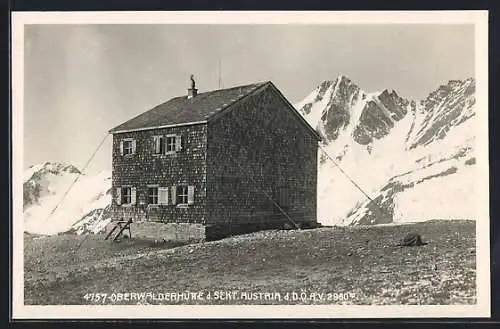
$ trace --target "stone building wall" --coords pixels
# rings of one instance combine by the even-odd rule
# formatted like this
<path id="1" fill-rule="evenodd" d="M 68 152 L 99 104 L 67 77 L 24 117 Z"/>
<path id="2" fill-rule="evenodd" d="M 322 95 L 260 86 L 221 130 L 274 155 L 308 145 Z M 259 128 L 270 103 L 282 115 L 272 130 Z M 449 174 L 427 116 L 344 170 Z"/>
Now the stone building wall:
<path id="1" fill-rule="evenodd" d="M 272 84 L 267 84 L 234 104 L 228 112 L 211 119 L 209 123 L 113 134 L 113 202 L 112 211 L 114 220 L 132 218 L 136 221 L 147 221 L 169 223 L 189 223 L 206 225 L 206 235 L 209 240 L 215 237 L 270 228 L 293 226 L 294 222 L 302 226 L 314 226 L 316 221 L 317 167 L 318 137 L 301 123 L 301 116 L 289 108 L 289 104 Z M 182 184 L 194 186 L 194 203 L 187 206 L 169 205 L 147 206 L 147 186 L 154 183 L 164 188 Z M 182 136 L 182 150 L 173 154 L 154 155 L 154 135 L 176 134 Z M 117 188 L 127 185 L 134 186 L 136 190 L 136 203 L 132 205 L 117 205 Z M 136 149 L 134 154 L 124 156 L 120 154 L 120 141 L 127 138 L 136 139 Z"/>
<path id="2" fill-rule="evenodd" d="M 229 112 L 208 123 L 207 152 L 207 224 L 218 226 L 212 234 L 224 231 L 246 231 L 272 227 L 282 227 L 291 223 L 273 202 L 280 204 L 282 209 L 296 222 L 303 224 L 316 224 L 317 164 L 317 152 L 318 142 L 315 136 L 300 122 L 298 117 L 287 107 L 289 106 L 273 86 L 267 85 L 235 104 Z"/>
<path id="3" fill-rule="evenodd" d="M 204 223 L 206 215 L 206 125 L 202 124 L 183 126 L 113 134 L 112 169 L 112 180 L 113 192 L 112 211 L 114 220 L 132 218 L 136 220 L 146 220 L 170 223 Z M 147 189 L 149 184 L 156 184 L 161 187 L 169 187 L 182 184 L 194 186 L 194 204 L 187 206 L 171 205 L 171 194 L 169 194 L 169 205 L 147 206 Z M 182 150 L 173 154 L 154 155 L 154 135 L 176 134 L 181 136 Z M 136 204 L 130 205 L 117 205 L 117 188 L 126 185 L 136 187 Z M 120 152 L 120 141 L 127 138 L 132 138 L 136 140 L 136 149 L 135 154 L 123 156 Z"/>

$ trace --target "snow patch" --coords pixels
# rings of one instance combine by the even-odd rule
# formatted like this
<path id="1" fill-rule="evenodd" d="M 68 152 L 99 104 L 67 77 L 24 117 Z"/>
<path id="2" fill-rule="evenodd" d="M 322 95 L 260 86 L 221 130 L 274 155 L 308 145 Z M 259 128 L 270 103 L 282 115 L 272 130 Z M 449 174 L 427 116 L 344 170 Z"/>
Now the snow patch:
<path id="1" fill-rule="evenodd" d="M 458 81 L 435 91 L 424 101 L 407 100 L 406 114 L 401 120 L 395 121 L 379 98 L 381 91 L 367 93 L 359 89 L 358 99 L 352 103 L 354 95 L 347 95 L 350 102 L 346 103 L 350 108 L 344 109 L 351 115 L 348 125 L 341 129 L 335 140 L 321 145 L 335 161 L 372 199 L 379 198 L 383 202 L 395 205 L 394 222 L 415 222 L 431 219 L 449 219 L 466 218 L 471 219 L 476 212 L 471 206 L 474 202 L 465 202 L 475 191 L 474 164 L 466 167 L 465 160 L 474 157 L 476 122 L 474 114 L 474 97 L 472 87 L 473 79 L 465 82 Z M 369 200 L 320 150 L 318 156 L 318 220 L 325 225 L 348 225 L 361 219 L 370 211 L 366 206 Z M 358 126 L 361 114 L 369 101 L 374 101 L 376 105 L 394 124 L 386 136 L 374 140 L 368 145 L 361 145 L 354 140 L 353 131 Z M 322 116 L 331 104 L 325 100 L 337 94 L 345 95 L 347 91 L 337 89 L 341 84 L 337 83 L 334 90 L 331 85 L 323 99 L 317 101 L 316 96 L 308 95 L 307 101 L 310 105 L 309 121 L 323 136 L 327 135 L 325 123 Z M 409 184 L 404 190 L 393 195 L 387 190 L 380 190 L 391 181 Z M 416 144 L 425 134 L 432 137 L 424 143 Z M 388 89 L 389 94 L 398 96 L 394 90 Z M 449 115 L 454 110 L 460 112 Z M 440 196 L 440 202 L 435 201 Z M 439 210 L 435 205 L 439 203 Z"/>
<path id="2" fill-rule="evenodd" d="M 58 172 L 40 172 L 45 166 L 39 165 L 29 168 L 30 171 L 24 176 L 33 178 L 33 174 L 40 173 L 39 178 L 30 182 L 32 184 L 37 184 L 43 187 L 44 191 L 40 196 L 37 203 L 29 205 L 24 212 L 24 231 L 31 233 L 51 235 L 67 231 L 84 216 L 97 209 L 105 209 L 111 202 L 111 196 L 108 192 L 111 187 L 111 173 L 104 171 L 92 176 L 62 171 Z"/>
<path id="3" fill-rule="evenodd" d="M 456 174 L 425 181 L 416 185 L 412 188 L 397 194 L 394 198 L 394 222 L 398 223 L 423 221 L 434 219 L 444 219 L 448 220 L 463 219 L 468 219 L 475 220 L 478 213 L 477 205 L 479 204 L 476 199 L 477 193 L 476 181 L 477 175 L 475 166 L 461 167 Z"/>

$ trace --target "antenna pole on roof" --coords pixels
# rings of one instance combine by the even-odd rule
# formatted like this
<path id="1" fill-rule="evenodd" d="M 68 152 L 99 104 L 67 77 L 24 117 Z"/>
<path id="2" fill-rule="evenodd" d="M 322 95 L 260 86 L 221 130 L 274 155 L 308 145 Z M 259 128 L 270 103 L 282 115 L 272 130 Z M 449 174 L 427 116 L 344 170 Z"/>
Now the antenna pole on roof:
<path id="1" fill-rule="evenodd" d="M 221 70 L 221 59 L 219 59 L 218 72 L 218 77 L 219 89 L 223 88 L 222 87 L 222 83 Z"/>

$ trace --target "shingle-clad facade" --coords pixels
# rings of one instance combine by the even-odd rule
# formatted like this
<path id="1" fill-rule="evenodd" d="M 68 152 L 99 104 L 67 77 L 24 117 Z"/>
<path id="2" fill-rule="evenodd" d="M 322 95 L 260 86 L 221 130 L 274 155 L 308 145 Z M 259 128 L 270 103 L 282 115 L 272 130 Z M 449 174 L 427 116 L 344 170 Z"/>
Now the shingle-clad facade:
<path id="1" fill-rule="evenodd" d="M 207 226 L 207 238 L 274 227 L 281 227 L 295 223 L 310 226 L 316 223 L 317 152 L 319 137 L 271 82 L 255 84 L 199 94 L 192 97 L 177 97 L 110 130 L 113 135 L 112 167 L 113 177 L 113 219 L 130 218 L 168 223 L 197 223 Z"/>

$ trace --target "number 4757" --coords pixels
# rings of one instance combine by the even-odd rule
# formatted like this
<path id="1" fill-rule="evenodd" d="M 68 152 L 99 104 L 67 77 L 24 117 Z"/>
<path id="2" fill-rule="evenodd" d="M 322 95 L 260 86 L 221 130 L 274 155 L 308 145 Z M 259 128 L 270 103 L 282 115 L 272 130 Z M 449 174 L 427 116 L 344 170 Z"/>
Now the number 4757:
<path id="1" fill-rule="evenodd" d="M 105 293 L 87 293 L 82 297 L 87 301 L 96 303 L 100 302 L 105 303 L 105 302 L 107 298 L 107 294 Z"/>

